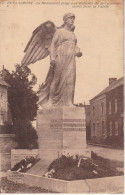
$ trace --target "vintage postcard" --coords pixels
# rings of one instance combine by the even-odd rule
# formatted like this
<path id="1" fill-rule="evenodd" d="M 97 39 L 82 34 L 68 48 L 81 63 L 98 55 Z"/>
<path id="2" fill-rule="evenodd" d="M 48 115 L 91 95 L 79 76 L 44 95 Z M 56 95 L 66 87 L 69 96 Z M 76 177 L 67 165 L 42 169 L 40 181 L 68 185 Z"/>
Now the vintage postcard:
<path id="1" fill-rule="evenodd" d="M 0 187 L 1 193 L 112 193 L 124 193 L 124 100 L 123 89 L 124 85 L 123 62 L 123 0 L 32 0 L 0 0 L 0 35 L 1 39 L 0 48 Z"/>

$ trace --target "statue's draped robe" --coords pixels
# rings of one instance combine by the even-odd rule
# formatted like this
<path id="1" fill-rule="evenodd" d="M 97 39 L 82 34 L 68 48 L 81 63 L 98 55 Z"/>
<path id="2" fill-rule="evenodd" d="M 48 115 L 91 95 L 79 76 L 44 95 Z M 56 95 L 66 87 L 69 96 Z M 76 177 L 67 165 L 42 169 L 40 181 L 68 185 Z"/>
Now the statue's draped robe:
<path id="1" fill-rule="evenodd" d="M 47 106 L 51 107 L 52 106 L 69 106 L 73 105 L 74 94 L 76 75 L 75 52 L 79 50 L 78 49 L 76 45 L 76 38 L 74 33 L 62 28 L 63 29 L 59 29 L 55 32 L 50 48 L 50 58 L 51 60 L 55 60 L 56 64 L 54 67 L 50 67 L 49 71 L 44 84 L 41 87 L 39 91 L 39 105 L 43 106 Z"/>

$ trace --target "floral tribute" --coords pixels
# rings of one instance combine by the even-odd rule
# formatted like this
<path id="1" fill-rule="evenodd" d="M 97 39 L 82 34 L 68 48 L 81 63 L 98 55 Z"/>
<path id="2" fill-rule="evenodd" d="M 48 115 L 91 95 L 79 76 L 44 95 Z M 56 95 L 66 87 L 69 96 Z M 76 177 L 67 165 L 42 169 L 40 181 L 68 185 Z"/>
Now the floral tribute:
<path id="1" fill-rule="evenodd" d="M 14 165 L 14 166 L 11 170 L 11 171 L 24 172 L 24 173 L 28 171 L 33 165 L 37 163 L 40 159 L 36 156 L 37 157 L 28 157 L 21 160 L 21 161 Z"/>
<path id="2" fill-rule="evenodd" d="M 89 158 L 82 156 L 77 155 L 71 156 L 68 154 L 62 154 L 59 158 L 55 160 L 50 164 L 48 168 L 48 172 L 43 176 L 49 178 L 53 178 L 70 181 L 73 180 L 82 180 L 87 179 L 98 178 L 114 176 L 118 176 L 123 175 L 123 172 L 117 170 L 114 164 L 109 160 L 98 156 L 94 153 L 92 151 L 92 156 L 93 157 Z"/>

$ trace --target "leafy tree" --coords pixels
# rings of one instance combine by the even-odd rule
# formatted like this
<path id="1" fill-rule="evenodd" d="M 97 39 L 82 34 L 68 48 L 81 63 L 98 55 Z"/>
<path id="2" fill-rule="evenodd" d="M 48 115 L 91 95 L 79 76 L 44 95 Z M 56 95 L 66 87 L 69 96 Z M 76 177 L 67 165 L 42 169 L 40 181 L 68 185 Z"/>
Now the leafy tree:
<path id="1" fill-rule="evenodd" d="M 37 114 L 38 105 L 37 104 L 38 98 L 37 93 L 33 91 L 33 87 L 36 83 L 37 79 L 36 79 L 35 75 L 33 75 L 28 67 L 21 68 L 19 64 L 15 66 L 15 71 L 12 71 L 12 73 L 5 69 L 0 73 L 2 75 L 4 75 L 4 79 L 10 86 L 8 89 L 8 100 L 10 109 L 12 116 L 12 120 L 15 131 L 16 136 L 16 140 L 18 141 L 20 147 L 28 147 L 28 149 L 31 145 L 35 144 L 35 145 L 31 147 L 36 147 L 36 142 L 37 141 L 32 141 L 37 139 L 36 130 L 32 127 L 31 123 L 35 118 Z"/>
<path id="2" fill-rule="evenodd" d="M 14 126 L 16 134 L 16 137 L 13 139 L 18 143 L 18 147 L 16 148 L 27 149 L 33 149 L 38 148 L 38 144 L 37 141 L 38 137 L 35 129 L 32 125 L 31 122 L 27 121 L 18 121 L 18 123 Z"/>

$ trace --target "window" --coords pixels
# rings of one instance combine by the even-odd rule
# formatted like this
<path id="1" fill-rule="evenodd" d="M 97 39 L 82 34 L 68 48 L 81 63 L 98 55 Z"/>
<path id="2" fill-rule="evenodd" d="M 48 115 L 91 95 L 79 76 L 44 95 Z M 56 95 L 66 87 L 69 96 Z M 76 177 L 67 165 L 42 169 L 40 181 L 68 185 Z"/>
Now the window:
<path id="1" fill-rule="evenodd" d="M 100 135 L 99 128 L 99 123 L 98 121 L 96 125 L 97 127 L 97 135 L 99 136 Z"/>
<path id="2" fill-rule="evenodd" d="M 109 102 L 109 106 L 108 111 L 109 109 L 109 114 L 111 114 L 111 102 Z"/>
<path id="3" fill-rule="evenodd" d="M 0 123 L 2 126 L 4 123 L 4 116 L 5 115 L 1 114 Z"/>
<path id="4" fill-rule="evenodd" d="M 112 136 L 112 122 L 110 122 L 109 125 L 109 136 Z"/>
<path id="5" fill-rule="evenodd" d="M 118 123 L 119 122 L 115 121 L 115 135 L 118 135 Z"/>
<path id="6" fill-rule="evenodd" d="M 120 118 L 120 126 L 123 130 L 123 125 L 124 127 L 123 122 L 123 118 Z"/>
<path id="7" fill-rule="evenodd" d="M 106 122 L 102 121 L 102 134 L 105 134 L 105 123 Z"/>
<path id="8" fill-rule="evenodd" d="M 93 116 L 95 116 L 95 106 L 93 106 Z"/>
<path id="9" fill-rule="evenodd" d="M 101 114 L 104 114 L 104 102 L 101 102 Z"/>
<path id="10" fill-rule="evenodd" d="M 93 123 L 93 136 L 97 135 L 96 134 L 95 129 L 95 123 Z"/>
<path id="11" fill-rule="evenodd" d="M 0 94 L 0 99 L 3 99 L 5 95 L 4 91 L 3 93 L 2 91 Z"/>
<path id="12" fill-rule="evenodd" d="M 118 106 L 117 105 L 117 99 L 115 99 L 115 113 L 117 113 Z"/>

